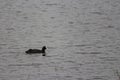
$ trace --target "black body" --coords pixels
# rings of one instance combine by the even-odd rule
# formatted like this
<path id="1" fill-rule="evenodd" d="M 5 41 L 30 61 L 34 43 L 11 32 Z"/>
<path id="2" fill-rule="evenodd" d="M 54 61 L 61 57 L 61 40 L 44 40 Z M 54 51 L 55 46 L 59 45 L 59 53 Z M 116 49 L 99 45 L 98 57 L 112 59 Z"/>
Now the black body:
<path id="1" fill-rule="evenodd" d="M 45 53 L 46 47 L 47 46 L 43 46 L 42 49 L 43 50 L 35 49 L 30 49 L 26 51 L 25 50 L 26 54 L 37 54 L 42 53 L 43 56 L 46 56 L 46 51 Z"/>

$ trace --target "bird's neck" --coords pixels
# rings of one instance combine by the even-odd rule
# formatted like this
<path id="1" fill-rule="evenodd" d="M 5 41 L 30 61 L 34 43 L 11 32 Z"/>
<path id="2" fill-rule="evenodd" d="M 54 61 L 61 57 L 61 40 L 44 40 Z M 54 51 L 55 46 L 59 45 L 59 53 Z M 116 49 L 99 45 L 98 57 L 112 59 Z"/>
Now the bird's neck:
<path id="1" fill-rule="evenodd" d="M 45 49 L 42 49 L 42 52 L 45 53 Z"/>

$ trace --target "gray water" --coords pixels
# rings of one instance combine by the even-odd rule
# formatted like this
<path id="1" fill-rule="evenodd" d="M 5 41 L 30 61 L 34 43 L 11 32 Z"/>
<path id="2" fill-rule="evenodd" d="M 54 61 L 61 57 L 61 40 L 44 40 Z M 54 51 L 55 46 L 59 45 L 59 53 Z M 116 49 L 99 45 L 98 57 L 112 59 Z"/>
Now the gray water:
<path id="1" fill-rule="evenodd" d="M 120 80 L 120 22 L 120 0 L 0 0 L 0 80 Z M 47 47 L 46 54 L 48 55 L 44 57 L 40 54 L 28 55 L 25 54 L 25 51 L 31 48 L 41 49 L 45 44 Z"/>

